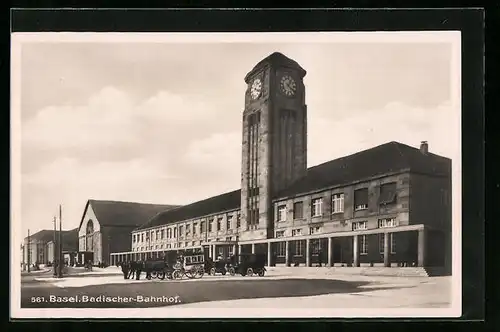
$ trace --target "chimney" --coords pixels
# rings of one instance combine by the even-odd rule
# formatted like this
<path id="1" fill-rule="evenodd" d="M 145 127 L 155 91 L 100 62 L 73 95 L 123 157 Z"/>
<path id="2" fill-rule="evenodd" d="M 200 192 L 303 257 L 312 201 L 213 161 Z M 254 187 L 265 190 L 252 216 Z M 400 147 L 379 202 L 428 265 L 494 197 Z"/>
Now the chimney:
<path id="1" fill-rule="evenodd" d="M 420 150 L 422 154 L 427 155 L 428 153 L 428 142 L 426 141 L 421 141 Z"/>

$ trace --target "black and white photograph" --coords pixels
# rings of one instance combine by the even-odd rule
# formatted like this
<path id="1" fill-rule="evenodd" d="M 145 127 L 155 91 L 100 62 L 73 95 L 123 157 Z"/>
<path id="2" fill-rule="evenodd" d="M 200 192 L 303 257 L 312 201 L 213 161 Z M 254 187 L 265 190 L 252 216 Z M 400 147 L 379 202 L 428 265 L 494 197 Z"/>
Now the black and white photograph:
<path id="1" fill-rule="evenodd" d="M 11 62 L 11 316 L 21 318 L 86 318 L 375 317 L 459 317 L 461 313 L 461 31 L 374 32 L 186 33 L 12 33 Z"/>

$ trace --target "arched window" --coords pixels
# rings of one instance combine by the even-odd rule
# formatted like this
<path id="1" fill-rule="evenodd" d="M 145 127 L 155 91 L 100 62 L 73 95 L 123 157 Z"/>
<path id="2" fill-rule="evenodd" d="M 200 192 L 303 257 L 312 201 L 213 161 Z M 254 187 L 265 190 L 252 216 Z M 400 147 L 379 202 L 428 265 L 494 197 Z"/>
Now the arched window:
<path id="1" fill-rule="evenodd" d="M 86 231 L 86 251 L 93 251 L 93 235 L 94 231 L 93 222 L 94 221 L 90 220 L 87 222 Z"/>

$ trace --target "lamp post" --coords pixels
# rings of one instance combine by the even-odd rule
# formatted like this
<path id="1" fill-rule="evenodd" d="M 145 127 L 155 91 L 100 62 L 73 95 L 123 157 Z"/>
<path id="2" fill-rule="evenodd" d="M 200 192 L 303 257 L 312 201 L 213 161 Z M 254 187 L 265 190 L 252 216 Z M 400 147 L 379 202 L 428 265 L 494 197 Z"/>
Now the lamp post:
<path id="1" fill-rule="evenodd" d="M 31 239 L 30 238 L 30 230 L 28 229 L 27 246 L 27 263 L 28 267 L 27 271 L 30 272 L 30 246 L 31 248 L 30 243 Z"/>
<path id="2" fill-rule="evenodd" d="M 56 277 L 58 276 L 58 272 L 57 274 L 58 268 L 57 257 L 58 253 L 57 240 L 56 219 L 56 218 L 54 215 L 53 220 L 54 227 L 53 242 L 53 276 Z"/>
<path id="3" fill-rule="evenodd" d="M 63 260 L 63 256 L 62 251 L 63 253 L 62 246 L 63 248 L 62 241 L 62 208 L 60 204 L 59 206 L 59 257 L 58 274 L 58 278 L 62 278 L 63 277 L 62 270 Z"/>

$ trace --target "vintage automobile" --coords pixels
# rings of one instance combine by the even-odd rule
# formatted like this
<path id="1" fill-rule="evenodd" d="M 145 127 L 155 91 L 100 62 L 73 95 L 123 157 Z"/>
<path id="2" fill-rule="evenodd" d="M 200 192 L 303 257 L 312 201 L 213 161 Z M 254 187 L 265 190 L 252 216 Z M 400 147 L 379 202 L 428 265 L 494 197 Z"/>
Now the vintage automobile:
<path id="1" fill-rule="evenodd" d="M 231 256 L 228 270 L 229 274 L 233 276 L 236 274 L 240 274 L 243 276 L 252 276 L 256 274 L 260 276 L 264 276 L 266 271 L 265 266 L 265 254 L 242 254 L 238 255 Z"/>
<path id="2" fill-rule="evenodd" d="M 199 278 L 203 277 L 204 273 L 205 257 L 203 254 L 191 254 L 178 257 L 177 263 L 173 266 L 172 279 L 181 279 L 185 276 L 190 279 Z"/>
<path id="3" fill-rule="evenodd" d="M 214 261 L 210 258 L 205 261 L 205 265 L 204 267 L 205 273 L 207 273 L 213 276 L 217 274 L 217 273 L 221 273 L 223 275 L 227 275 L 225 274 L 229 271 L 227 270 L 232 266 L 230 261 L 226 259 L 218 260 Z"/>

